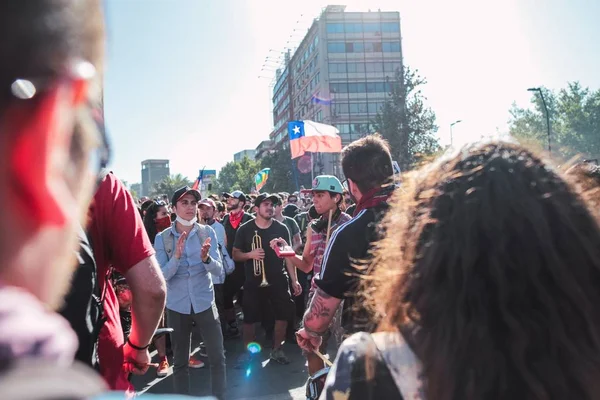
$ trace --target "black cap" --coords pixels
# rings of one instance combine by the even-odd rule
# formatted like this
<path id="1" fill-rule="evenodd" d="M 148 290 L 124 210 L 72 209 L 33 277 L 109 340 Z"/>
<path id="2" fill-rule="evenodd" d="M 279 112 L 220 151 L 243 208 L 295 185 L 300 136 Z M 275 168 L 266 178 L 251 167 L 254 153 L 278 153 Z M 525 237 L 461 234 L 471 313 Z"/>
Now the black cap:
<path id="1" fill-rule="evenodd" d="M 171 201 L 171 204 L 174 205 L 184 196 L 189 193 L 193 195 L 196 199 L 198 201 L 202 200 L 201 199 L 201 195 L 199 191 L 188 186 L 186 186 L 177 190 L 174 194 Z"/>
<path id="2" fill-rule="evenodd" d="M 231 193 L 224 192 L 223 195 L 223 197 L 228 198 L 232 197 L 237 199 L 243 202 L 246 202 L 247 200 L 245 195 L 242 191 L 238 190 L 235 191 Z"/>
<path id="3" fill-rule="evenodd" d="M 261 203 L 265 201 L 266 200 L 271 200 L 274 204 L 281 200 L 279 198 L 277 195 L 271 195 L 267 193 L 263 193 L 256 197 L 254 201 L 254 206 L 255 206 L 259 207 Z"/>
<path id="4" fill-rule="evenodd" d="M 289 218 L 293 218 L 299 213 L 300 209 L 294 204 L 287 204 L 283 211 L 283 215 L 289 217 Z"/>

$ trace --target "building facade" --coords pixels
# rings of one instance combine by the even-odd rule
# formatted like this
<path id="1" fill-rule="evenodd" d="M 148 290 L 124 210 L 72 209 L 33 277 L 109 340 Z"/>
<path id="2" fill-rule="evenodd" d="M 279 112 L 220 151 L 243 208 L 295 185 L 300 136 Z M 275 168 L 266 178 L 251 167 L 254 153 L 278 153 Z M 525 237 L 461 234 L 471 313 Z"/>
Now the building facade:
<path id="1" fill-rule="evenodd" d="M 142 177 L 142 184 L 140 196 L 150 196 L 154 184 L 159 182 L 170 175 L 170 171 L 169 160 L 159 159 L 151 159 L 149 160 L 145 160 L 141 162 L 142 167 L 141 171 Z"/>
<path id="2" fill-rule="evenodd" d="M 274 142 L 271 140 L 263 140 L 257 147 L 255 150 L 255 158 L 256 160 L 260 160 L 266 156 L 267 155 L 273 152 Z"/>
<path id="3" fill-rule="evenodd" d="M 234 162 L 238 162 L 242 161 L 245 156 L 251 160 L 255 159 L 256 150 L 254 149 L 247 149 L 241 151 L 234 154 Z"/>
<path id="4" fill-rule="evenodd" d="M 328 6 L 313 23 L 294 54 L 286 57 L 283 69 L 278 71 L 273 92 L 273 113 L 274 129 L 270 139 L 278 146 L 285 147 L 289 140 L 287 133 L 287 123 L 292 120 L 311 120 L 337 126 L 344 145 L 374 131 L 372 122 L 389 94 L 396 71 L 402 71 L 402 57 L 400 19 L 399 12 L 345 12 L 345 6 Z M 320 154 L 314 156 L 316 173 L 333 173 L 340 176 L 338 154 Z"/>

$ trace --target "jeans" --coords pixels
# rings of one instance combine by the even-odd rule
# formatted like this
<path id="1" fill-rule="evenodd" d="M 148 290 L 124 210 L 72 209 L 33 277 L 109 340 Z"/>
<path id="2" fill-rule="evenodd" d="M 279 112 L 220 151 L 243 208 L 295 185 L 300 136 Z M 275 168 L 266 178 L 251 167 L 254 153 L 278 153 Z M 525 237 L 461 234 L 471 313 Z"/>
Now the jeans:
<path id="1" fill-rule="evenodd" d="M 171 337 L 174 359 L 174 372 L 173 377 L 174 391 L 179 394 L 190 394 L 189 360 L 192 328 L 198 330 L 204 340 L 209 360 L 212 395 L 221 400 L 225 398 L 226 383 L 225 354 L 224 356 L 223 337 L 218 313 L 215 303 L 212 307 L 199 313 L 183 314 L 167 309 L 167 324 L 174 329 Z M 195 327 L 191 326 L 194 321 Z"/>

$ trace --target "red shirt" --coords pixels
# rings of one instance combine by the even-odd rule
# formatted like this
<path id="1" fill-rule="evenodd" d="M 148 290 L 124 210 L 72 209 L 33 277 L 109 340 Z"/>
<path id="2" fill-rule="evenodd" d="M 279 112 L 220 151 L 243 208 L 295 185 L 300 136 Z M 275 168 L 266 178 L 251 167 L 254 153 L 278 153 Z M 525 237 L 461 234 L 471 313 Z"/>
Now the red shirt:
<path id="1" fill-rule="evenodd" d="M 100 372 L 112 390 L 134 390 L 127 378 L 129 373 L 124 370 L 122 348 L 124 344 L 124 340 L 119 313 L 119 304 L 113 287 L 110 281 L 106 282 L 107 272 L 111 266 L 124 275 L 132 267 L 142 260 L 155 254 L 153 247 L 148 237 L 139 213 L 132 197 L 119 180 L 112 174 L 108 174 L 100 185 L 95 195 L 90 209 L 91 219 L 89 230 L 98 272 L 98 277 L 101 293 L 105 293 L 104 310 L 106 321 L 99 335 L 98 352 L 100 363 Z"/>

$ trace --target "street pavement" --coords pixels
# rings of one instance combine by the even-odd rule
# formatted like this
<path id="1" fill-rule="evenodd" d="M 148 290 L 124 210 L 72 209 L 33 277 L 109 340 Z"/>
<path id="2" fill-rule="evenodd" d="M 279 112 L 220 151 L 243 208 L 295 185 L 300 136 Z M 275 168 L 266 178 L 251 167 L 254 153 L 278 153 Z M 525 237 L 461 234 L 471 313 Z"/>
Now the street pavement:
<path id="1" fill-rule="evenodd" d="M 235 369 L 236 359 L 245 351 L 241 338 L 225 341 L 227 365 L 228 399 L 251 400 L 305 400 L 305 385 L 307 378 L 307 370 L 305 364 L 305 359 L 297 345 L 293 344 L 284 344 L 284 350 L 291 362 L 287 365 L 281 365 L 269 360 L 270 348 L 266 348 L 264 338 L 259 338 L 258 342 L 262 347 L 262 351 L 255 356 L 250 368 L 246 369 Z M 156 394 L 173 393 L 172 368 L 167 377 L 160 379 L 156 378 L 155 369 L 151 369 L 146 375 L 133 378 L 133 383 L 138 393 L 151 393 Z M 210 380 L 208 359 L 200 358 L 207 364 L 203 369 L 190 369 L 192 396 L 210 396 Z"/>

